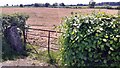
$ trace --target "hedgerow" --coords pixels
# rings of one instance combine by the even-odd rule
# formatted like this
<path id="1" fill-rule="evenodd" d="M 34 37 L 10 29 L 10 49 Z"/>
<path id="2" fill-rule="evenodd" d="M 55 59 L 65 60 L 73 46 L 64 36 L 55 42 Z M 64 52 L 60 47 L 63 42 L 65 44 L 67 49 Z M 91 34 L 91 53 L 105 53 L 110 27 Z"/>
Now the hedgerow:
<path id="1" fill-rule="evenodd" d="M 60 31 L 61 29 L 64 33 L 60 36 L 60 40 L 59 40 L 61 47 L 60 52 L 61 50 L 60 58 L 61 56 L 60 60 L 63 66 L 97 66 L 102 66 L 100 65 L 107 66 L 111 66 L 116 65 L 116 66 L 120 64 L 120 16 L 114 15 L 110 15 L 103 13 L 99 12 L 101 13 L 95 13 L 88 15 L 85 16 L 85 15 L 76 14 L 69 17 L 66 17 L 60 27 Z"/>

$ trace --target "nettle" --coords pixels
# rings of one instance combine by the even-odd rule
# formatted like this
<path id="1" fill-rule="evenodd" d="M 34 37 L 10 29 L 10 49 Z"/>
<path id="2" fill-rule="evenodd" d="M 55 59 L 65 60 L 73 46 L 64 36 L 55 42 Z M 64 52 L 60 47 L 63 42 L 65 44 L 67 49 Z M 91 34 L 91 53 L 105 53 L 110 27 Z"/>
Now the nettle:
<path id="1" fill-rule="evenodd" d="M 77 14 L 73 15 L 70 17 L 66 17 L 63 23 L 60 27 L 60 31 L 61 29 L 64 33 L 60 36 L 60 40 L 59 41 L 62 46 L 60 50 L 61 52 L 61 59 L 60 59 L 63 65 L 68 66 L 80 66 L 99 65 L 107 65 L 105 66 L 112 65 L 119 65 L 120 61 L 120 16 L 110 15 L 108 15 L 104 13 L 98 13 L 84 16 L 86 15 L 81 15 Z"/>

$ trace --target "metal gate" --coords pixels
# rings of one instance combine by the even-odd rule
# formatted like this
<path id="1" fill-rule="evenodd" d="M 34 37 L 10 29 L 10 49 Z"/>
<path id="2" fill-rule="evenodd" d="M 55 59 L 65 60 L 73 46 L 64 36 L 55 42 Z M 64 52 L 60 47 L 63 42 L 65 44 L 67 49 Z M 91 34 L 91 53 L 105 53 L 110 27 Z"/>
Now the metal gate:
<path id="1" fill-rule="evenodd" d="M 26 32 L 26 42 L 30 44 L 35 45 L 42 47 L 40 50 L 47 50 L 48 52 L 49 58 L 51 58 L 50 51 L 50 50 L 55 51 L 59 50 L 60 45 L 59 47 L 58 42 L 58 38 L 62 32 L 60 32 L 52 30 L 48 30 L 40 29 L 32 28 L 28 28 L 28 30 Z"/>

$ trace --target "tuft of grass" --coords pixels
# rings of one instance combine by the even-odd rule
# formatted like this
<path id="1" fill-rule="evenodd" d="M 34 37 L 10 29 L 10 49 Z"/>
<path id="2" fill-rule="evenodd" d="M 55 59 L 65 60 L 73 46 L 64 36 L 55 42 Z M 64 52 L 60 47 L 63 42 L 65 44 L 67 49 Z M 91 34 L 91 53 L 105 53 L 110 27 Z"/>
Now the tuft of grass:
<path id="1" fill-rule="evenodd" d="M 40 47 L 36 45 L 33 45 L 27 44 L 26 49 L 27 49 L 27 53 L 30 55 L 28 57 L 32 58 L 34 60 L 39 60 L 41 62 L 46 62 L 48 60 L 47 51 L 43 51 L 39 50 Z"/>
<path id="2" fill-rule="evenodd" d="M 40 47 L 41 46 L 33 45 L 28 44 L 27 47 L 26 47 L 29 54 L 29 57 L 35 60 L 39 60 L 41 62 L 45 62 L 53 65 L 58 64 L 58 60 L 57 59 L 59 52 L 60 51 L 52 51 L 51 49 L 50 54 L 50 58 L 47 50 L 43 51 L 42 51 L 39 49 Z"/>

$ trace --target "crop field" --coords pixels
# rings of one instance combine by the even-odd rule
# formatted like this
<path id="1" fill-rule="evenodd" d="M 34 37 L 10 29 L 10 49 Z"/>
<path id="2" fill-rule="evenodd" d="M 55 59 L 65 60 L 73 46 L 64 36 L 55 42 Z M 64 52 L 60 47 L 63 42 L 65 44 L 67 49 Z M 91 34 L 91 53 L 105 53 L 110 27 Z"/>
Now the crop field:
<path id="1" fill-rule="evenodd" d="M 114 10 L 100 9 L 101 10 L 97 9 L 74 9 L 60 8 L 2 8 L 2 13 L 5 14 L 19 13 L 23 13 L 29 15 L 30 18 L 27 20 L 27 24 L 30 25 L 35 26 L 33 27 L 40 26 L 39 28 L 46 29 L 52 29 L 55 27 L 53 26 L 58 26 L 60 24 L 63 17 L 68 16 L 72 13 L 70 12 L 80 12 L 82 14 L 89 14 L 93 12 L 99 12 L 100 11 L 104 12 L 108 14 L 113 14 L 113 15 L 118 13 L 118 10 Z"/>

